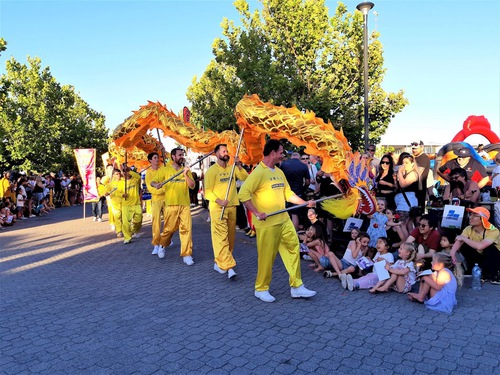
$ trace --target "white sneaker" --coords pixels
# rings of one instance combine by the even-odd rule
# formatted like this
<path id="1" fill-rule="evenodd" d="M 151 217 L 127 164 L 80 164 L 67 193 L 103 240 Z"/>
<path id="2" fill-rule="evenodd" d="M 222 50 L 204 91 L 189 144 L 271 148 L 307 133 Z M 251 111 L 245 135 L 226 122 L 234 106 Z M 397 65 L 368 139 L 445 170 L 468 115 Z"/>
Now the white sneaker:
<path id="1" fill-rule="evenodd" d="M 232 279 L 237 276 L 236 272 L 232 269 L 229 269 L 228 272 L 228 279 Z"/>
<path id="2" fill-rule="evenodd" d="M 302 285 L 296 288 L 291 287 L 291 297 L 294 298 L 308 298 L 312 297 L 317 294 L 316 293 L 315 291 L 308 290 L 308 289 L 303 286 L 305 285 Z"/>
<path id="3" fill-rule="evenodd" d="M 135 233 L 131 236 L 134 238 L 140 238 L 141 237 L 141 233 Z"/>
<path id="4" fill-rule="evenodd" d="M 353 291 L 354 289 L 354 285 L 353 278 L 351 274 L 347 274 L 346 277 L 347 288 L 349 291 Z"/>
<path id="5" fill-rule="evenodd" d="M 193 260 L 192 256 L 185 256 L 183 257 L 183 261 L 186 265 L 190 266 L 194 264 L 194 260 Z"/>
<path id="6" fill-rule="evenodd" d="M 165 248 L 163 246 L 159 245 L 157 254 L 160 259 L 161 257 L 161 259 L 165 257 Z"/>
<path id="7" fill-rule="evenodd" d="M 218 263 L 214 263 L 214 270 L 221 274 L 224 274 L 228 271 L 220 269 L 218 265 L 216 264 Z"/>
<path id="8" fill-rule="evenodd" d="M 267 290 L 265 291 L 256 291 L 254 292 L 254 296 L 264 302 L 274 302 L 275 300 L 275 299 Z"/>
<path id="9" fill-rule="evenodd" d="M 102 222 L 102 218 L 98 218 L 97 221 L 98 222 Z"/>
<path id="10" fill-rule="evenodd" d="M 343 288 L 346 289 L 347 287 L 347 275 L 345 274 L 340 274 L 339 277 L 340 280 Z"/>
<path id="11" fill-rule="evenodd" d="M 158 254 L 159 246 L 160 245 L 155 245 L 153 250 L 151 254 L 153 255 L 157 255 Z"/>
<path id="12" fill-rule="evenodd" d="M 98 220 L 97 219 L 96 217 L 93 217 L 93 220 L 94 222 Z"/>
<path id="13" fill-rule="evenodd" d="M 132 242 L 131 241 L 130 239 L 128 240 L 124 240 L 124 244 L 128 244 Z"/>

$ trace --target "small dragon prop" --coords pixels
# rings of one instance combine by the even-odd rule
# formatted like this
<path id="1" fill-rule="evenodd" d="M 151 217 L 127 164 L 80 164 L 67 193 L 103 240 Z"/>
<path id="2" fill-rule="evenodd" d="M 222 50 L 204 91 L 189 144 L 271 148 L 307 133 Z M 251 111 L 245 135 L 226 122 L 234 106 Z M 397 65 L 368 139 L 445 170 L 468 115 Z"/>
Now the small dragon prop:
<path id="1" fill-rule="evenodd" d="M 267 136 L 274 139 L 286 139 L 294 145 L 305 148 L 306 153 L 319 156 L 323 159 L 322 171 L 329 174 L 344 194 L 344 198 L 322 202 L 322 207 L 339 218 L 347 218 L 357 213 L 372 214 L 377 207 L 370 190 L 373 184 L 365 165 L 361 160 L 358 153 L 353 153 L 342 131 L 335 130 L 330 122 L 326 123 L 312 112 L 301 113 L 296 107 L 288 108 L 262 102 L 257 95 L 243 96 L 235 110 L 236 121 L 240 129 L 245 129 L 239 155 L 240 160 L 246 164 L 255 164 L 263 160 L 262 152 Z M 227 143 L 230 154 L 235 154 L 240 134 L 232 130 L 218 133 L 210 130 L 205 131 L 187 122 L 159 103 L 149 102 L 138 110 L 114 131 L 112 138 L 115 151 L 110 147 L 110 153 L 116 155 L 116 149 L 127 149 L 129 163 L 133 164 L 133 160 L 139 162 L 146 160 L 145 155 L 154 150 L 159 151 L 160 145 L 158 141 L 154 142 L 148 132 L 154 129 L 160 129 L 165 137 L 170 137 L 186 147 L 195 151 L 203 153 L 211 152 L 217 144 Z M 139 155 L 141 150 L 144 155 Z"/>

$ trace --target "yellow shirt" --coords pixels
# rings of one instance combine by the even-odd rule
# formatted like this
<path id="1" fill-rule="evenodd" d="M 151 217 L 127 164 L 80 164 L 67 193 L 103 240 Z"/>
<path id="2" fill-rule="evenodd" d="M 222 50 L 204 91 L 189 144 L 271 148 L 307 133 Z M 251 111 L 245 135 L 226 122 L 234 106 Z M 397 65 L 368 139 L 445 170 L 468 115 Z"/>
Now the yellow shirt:
<path id="1" fill-rule="evenodd" d="M 262 161 L 248 177 L 241 187 L 238 196 L 241 202 L 245 202 L 251 200 L 253 204 L 259 212 L 263 212 L 267 214 L 284 209 L 285 209 L 285 201 L 289 199 L 294 194 L 290 187 L 282 170 L 277 167 L 273 169 L 268 168 Z M 258 220 L 254 214 L 253 223 L 256 228 L 276 225 L 285 222 L 289 217 L 287 211 L 267 218 L 263 221 Z"/>
<path id="2" fill-rule="evenodd" d="M 215 202 L 218 199 L 225 200 L 228 185 L 232 168 L 232 165 L 224 168 L 216 163 L 209 168 L 206 173 L 204 179 L 205 198 L 211 202 Z M 228 197 L 229 202 L 228 206 L 238 206 L 239 204 L 236 188 L 236 179 L 243 181 L 249 176 L 245 169 L 241 168 L 235 167 L 235 175 L 232 181 Z"/>
<path id="3" fill-rule="evenodd" d="M 161 201 L 165 199 L 165 193 L 164 189 L 157 189 L 151 186 L 151 182 L 155 181 L 156 176 L 159 175 L 164 175 L 165 171 L 162 170 L 167 167 L 161 166 L 156 170 L 154 170 L 150 168 L 146 171 L 145 180 L 148 191 L 151 193 L 151 197 L 152 201 Z"/>
<path id="4" fill-rule="evenodd" d="M 141 176 L 138 172 L 130 171 L 129 172 L 131 178 L 126 181 L 124 177 L 120 182 L 118 190 L 122 191 L 127 193 L 127 198 L 123 198 L 122 205 L 125 206 L 134 206 L 140 204 L 140 194 L 139 194 L 141 186 Z M 126 189 L 124 188 L 126 183 Z"/>
<path id="5" fill-rule="evenodd" d="M 189 193 L 189 189 L 184 173 L 182 173 L 162 187 L 165 193 L 165 205 L 190 205 Z M 157 173 L 152 182 L 163 182 L 167 180 L 174 175 L 180 172 L 184 167 L 181 167 L 181 169 L 177 170 L 171 165 L 168 165 L 161 169 L 162 173 Z M 189 178 L 193 179 L 191 172 L 189 170 L 188 175 Z"/>
<path id="6" fill-rule="evenodd" d="M 123 199 L 122 196 L 124 192 L 123 189 L 122 179 L 118 180 L 119 181 L 112 180 L 108 183 L 105 186 L 105 194 L 106 194 L 110 193 L 109 197 L 110 197 L 113 204 L 117 206 L 121 204 Z M 121 191 L 120 189 L 121 186 Z"/>
<path id="7" fill-rule="evenodd" d="M 104 195 L 105 197 L 106 191 L 106 186 L 102 184 L 98 184 L 100 185 L 97 185 L 97 189 L 99 198 L 103 197 Z"/>
<path id="8" fill-rule="evenodd" d="M 0 180 L 0 198 L 9 197 L 11 196 L 10 191 L 10 184 L 11 186 L 9 179 L 8 179 L 4 177 L 1 179 Z"/>
<path id="9" fill-rule="evenodd" d="M 467 237 L 471 240 L 477 242 L 481 242 L 485 239 L 492 241 L 496 248 L 500 251 L 500 232 L 497 228 L 486 230 L 484 232 L 484 238 L 483 236 L 483 232 L 479 233 L 474 230 L 472 226 L 468 226 L 463 230 L 462 235 Z"/>

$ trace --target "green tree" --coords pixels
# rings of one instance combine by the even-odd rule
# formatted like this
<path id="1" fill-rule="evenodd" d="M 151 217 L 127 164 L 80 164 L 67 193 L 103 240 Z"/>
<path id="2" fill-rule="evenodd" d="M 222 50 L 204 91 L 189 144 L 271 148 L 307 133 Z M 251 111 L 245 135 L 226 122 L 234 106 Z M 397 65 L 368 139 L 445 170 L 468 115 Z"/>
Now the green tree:
<path id="1" fill-rule="evenodd" d="M 5 168 L 15 168 L 43 172 L 60 168 L 76 170 L 75 158 L 73 152 L 73 148 L 96 148 L 99 153 L 107 152 L 108 131 L 105 126 L 105 117 L 89 107 L 87 103 L 77 94 L 72 86 L 59 84 L 51 73 L 49 67 L 42 68 L 40 58 L 28 58 L 28 65 L 22 64 L 12 58 L 6 62 L 6 73 L 0 76 L 0 167 Z"/>
<path id="2" fill-rule="evenodd" d="M 6 50 L 7 42 L 2 38 L 0 38 L 0 54 L 1 56 L 1 52 L 5 51 Z"/>
<path id="3" fill-rule="evenodd" d="M 326 121 L 330 120 L 337 130 L 342 127 L 347 138 L 355 150 L 363 146 L 363 18 L 360 12 L 348 13 L 345 5 L 339 3 L 334 15 L 330 17 L 323 0 L 261 0 L 262 10 L 251 13 L 247 1 L 239 0 L 233 2 L 241 16 L 241 26 L 236 26 L 234 22 L 224 19 L 221 25 L 223 37 L 215 40 L 213 46 L 214 58 L 200 78 L 195 77 L 188 91 L 187 96 L 192 105 L 192 122 L 217 131 L 236 128 L 233 114 L 235 106 L 244 94 L 258 94 L 262 100 L 271 102 L 276 105 L 295 106 L 313 111 Z M 383 52 L 378 33 L 372 32 L 369 48 L 369 85 L 370 143 L 378 143 L 395 114 L 401 111 L 407 103 L 402 91 L 395 93 L 386 93 L 381 86 L 386 71 L 383 65 Z"/>

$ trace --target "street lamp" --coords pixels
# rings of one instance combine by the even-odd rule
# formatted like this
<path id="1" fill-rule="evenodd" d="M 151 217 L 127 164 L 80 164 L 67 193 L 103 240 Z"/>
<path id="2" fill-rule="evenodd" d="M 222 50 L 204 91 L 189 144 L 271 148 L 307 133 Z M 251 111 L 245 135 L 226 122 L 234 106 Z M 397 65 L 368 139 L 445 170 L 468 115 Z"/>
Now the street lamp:
<path id="1" fill-rule="evenodd" d="M 364 43 L 363 41 L 364 56 L 363 60 L 364 64 L 364 136 L 365 150 L 368 149 L 369 141 L 369 126 L 368 103 L 368 93 L 369 89 L 368 82 L 368 27 L 367 23 L 368 19 L 368 12 L 374 7 L 374 3 L 370 2 L 364 2 L 357 5 L 356 8 L 363 13 L 364 33 Z"/>

